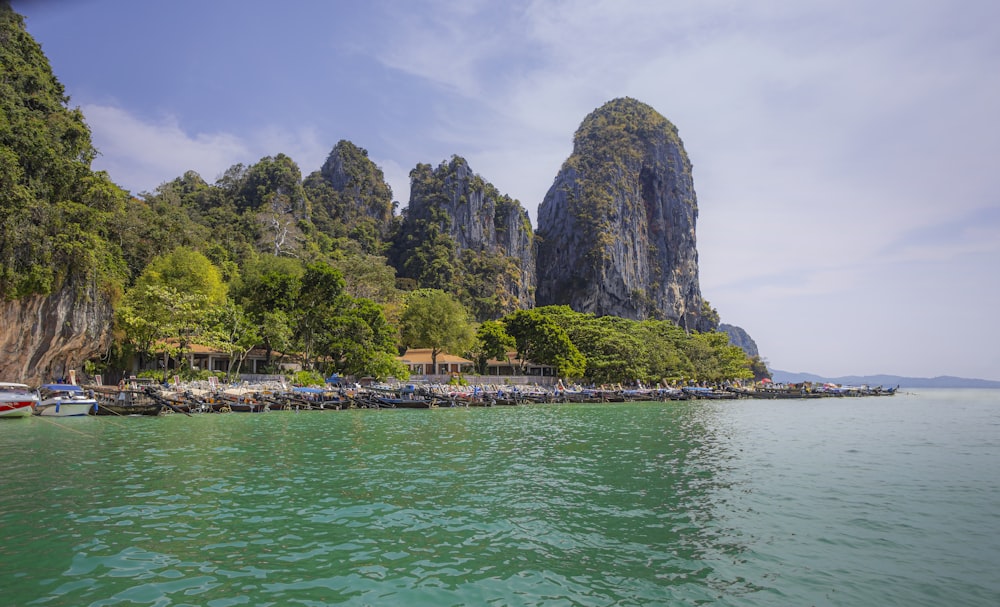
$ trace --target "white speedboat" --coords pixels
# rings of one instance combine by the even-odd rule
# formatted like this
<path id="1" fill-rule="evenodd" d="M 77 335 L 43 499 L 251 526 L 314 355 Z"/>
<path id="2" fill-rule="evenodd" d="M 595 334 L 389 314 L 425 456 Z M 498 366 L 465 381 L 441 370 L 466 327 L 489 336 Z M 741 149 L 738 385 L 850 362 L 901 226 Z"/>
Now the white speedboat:
<path id="1" fill-rule="evenodd" d="M 36 409 L 36 414 L 43 416 L 70 417 L 75 416 L 87 416 L 92 410 L 96 411 L 97 401 L 92 397 L 87 395 L 80 386 L 69 384 L 45 384 L 39 388 L 40 401 Z"/>
<path id="2" fill-rule="evenodd" d="M 27 385 L 18 383 L 0 382 L 0 418 L 27 417 L 32 415 L 39 401 L 39 397 L 37 393 L 29 389 Z"/>

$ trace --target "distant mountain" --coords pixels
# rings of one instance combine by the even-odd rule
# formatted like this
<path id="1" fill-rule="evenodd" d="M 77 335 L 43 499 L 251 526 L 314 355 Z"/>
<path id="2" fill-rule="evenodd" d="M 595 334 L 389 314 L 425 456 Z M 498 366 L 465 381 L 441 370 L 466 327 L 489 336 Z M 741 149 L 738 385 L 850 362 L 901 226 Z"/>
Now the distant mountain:
<path id="1" fill-rule="evenodd" d="M 905 388 L 1000 388 L 1000 381 L 956 377 L 952 376 L 940 376 L 932 378 L 918 378 L 886 375 L 826 377 L 808 373 L 794 373 L 775 369 L 771 369 L 773 381 L 780 383 L 821 382 L 854 385 L 874 385 L 893 386 L 898 385 Z"/>

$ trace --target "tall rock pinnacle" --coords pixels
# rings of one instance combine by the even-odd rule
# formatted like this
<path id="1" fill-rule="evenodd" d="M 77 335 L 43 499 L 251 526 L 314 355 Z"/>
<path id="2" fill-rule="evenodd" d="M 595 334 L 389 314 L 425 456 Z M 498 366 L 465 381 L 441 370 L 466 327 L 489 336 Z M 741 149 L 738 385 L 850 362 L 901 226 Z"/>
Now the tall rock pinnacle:
<path id="1" fill-rule="evenodd" d="M 712 319 L 702 317 L 702 299 L 699 284 L 695 229 L 698 210 L 689 161 L 675 126 L 649 106 L 631 98 L 613 99 L 586 117 L 574 136 L 574 147 L 538 210 L 536 306 L 567 304 L 577 311 L 636 319 L 671 319 L 689 330 L 714 330 Z"/>

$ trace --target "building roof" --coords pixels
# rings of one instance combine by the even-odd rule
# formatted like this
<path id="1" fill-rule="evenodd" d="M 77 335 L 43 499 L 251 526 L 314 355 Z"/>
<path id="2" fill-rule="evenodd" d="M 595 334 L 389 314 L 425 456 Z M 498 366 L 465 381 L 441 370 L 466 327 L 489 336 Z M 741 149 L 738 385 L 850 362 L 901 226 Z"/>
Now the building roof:
<path id="1" fill-rule="evenodd" d="M 432 349 L 428 348 L 411 348 L 406 351 L 403 356 L 399 357 L 400 361 L 407 364 L 432 364 Z M 437 356 L 437 364 L 473 364 L 473 361 L 457 356 L 441 352 Z"/>

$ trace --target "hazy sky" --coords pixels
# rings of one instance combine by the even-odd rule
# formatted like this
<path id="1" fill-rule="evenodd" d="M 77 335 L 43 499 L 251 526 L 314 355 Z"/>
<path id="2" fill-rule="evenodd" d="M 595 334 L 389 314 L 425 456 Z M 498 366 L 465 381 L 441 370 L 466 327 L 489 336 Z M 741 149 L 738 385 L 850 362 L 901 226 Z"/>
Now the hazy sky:
<path id="1" fill-rule="evenodd" d="M 13 1 L 76 106 L 82 107 L 101 155 L 93 164 L 125 188 L 140 194 L 193 169 L 211 183 L 229 166 L 283 153 L 296 160 L 304 175 L 317 170 L 340 138 L 362 146 L 383 170 L 401 207 L 408 202 L 408 173 L 419 161 L 436 165 L 456 154 L 467 159 L 472 169 L 527 208 L 534 224 L 537 207 L 572 147 L 572 135 L 587 114 L 612 98 L 630 96 L 650 105 L 677 125 L 692 163 L 699 207 L 697 229 L 701 290 L 725 321 L 747 329 L 773 368 L 835 376 L 850 374 L 953 375 L 1000 380 L 1000 5 L 996 0 L 792 0 L 338 1 L 178 0 L 154 2 L 127 0 Z"/>

